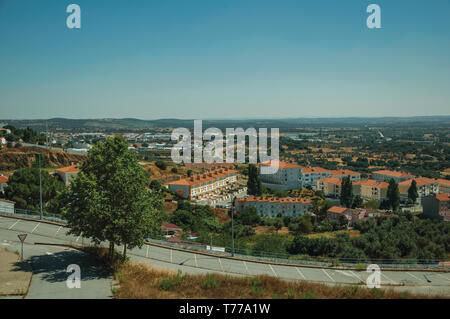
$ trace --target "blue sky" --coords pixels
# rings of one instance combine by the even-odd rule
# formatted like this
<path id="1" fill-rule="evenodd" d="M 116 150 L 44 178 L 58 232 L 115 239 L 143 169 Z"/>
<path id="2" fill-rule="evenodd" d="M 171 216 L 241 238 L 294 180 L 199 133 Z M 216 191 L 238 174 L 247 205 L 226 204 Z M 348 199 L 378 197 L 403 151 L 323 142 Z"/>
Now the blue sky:
<path id="1" fill-rule="evenodd" d="M 205 0 L 166 1 L 140 0 L 42 0 L 36 1 L 0 0 L 0 119 L 21 119 L 60 117 L 79 118 L 132 117 L 144 119 L 171 118 L 244 118 L 450 115 L 450 0 L 417 1 L 413 0 L 380 1 L 348 0 L 265 1 Z M 78 30 L 66 28 L 66 8 L 71 2 L 81 6 L 82 28 Z M 376 2 L 381 8 L 382 29 L 367 29 L 366 24 L 366 6 Z"/>

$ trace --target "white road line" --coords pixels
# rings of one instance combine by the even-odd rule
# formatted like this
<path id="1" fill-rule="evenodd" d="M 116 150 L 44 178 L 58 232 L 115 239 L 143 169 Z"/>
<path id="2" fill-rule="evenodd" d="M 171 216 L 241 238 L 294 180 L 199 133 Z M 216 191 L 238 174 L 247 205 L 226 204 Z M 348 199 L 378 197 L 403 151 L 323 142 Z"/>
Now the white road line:
<path id="1" fill-rule="evenodd" d="M 61 225 L 56 232 L 54 236 L 55 238 L 56 236 L 62 227 Z"/>
<path id="2" fill-rule="evenodd" d="M 32 234 L 37 228 L 40 224 L 39 222 L 33 229 L 30 234 Z"/>
<path id="3" fill-rule="evenodd" d="M 13 228 L 19 221 L 18 219 L 17 221 L 8 228 L 9 230 Z"/>
<path id="4" fill-rule="evenodd" d="M 197 257 L 196 253 L 195 255 L 194 253 L 194 258 L 196 267 L 198 268 Z"/>
<path id="5" fill-rule="evenodd" d="M 149 245 L 147 245 L 146 254 L 147 259 L 148 258 L 149 250 Z"/>
<path id="6" fill-rule="evenodd" d="M 395 284 L 397 283 L 388 277 L 382 272 L 381 273 L 382 277 L 383 276 L 390 281 Z"/>
<path id="7" fill-rule="evenodd" d="M 243 263 L 245 267 L 247 274 L 249 274 L 249 271 L 247 265 L 245 261 L 243 261 Z"/>
<path id="8" fill-rule="evenodd" d="M 80 235 L 79 235 L 76 240 L 77 243 L 80 237 Z"/>
<path id="9" fill-rule="evenodd" d="M 350 273 L 354 276 L 360 281 L 363 281 L 356 273 L 350 270 Z"/>
<path id="10" fill-rule="evenodd" d="M 420 279 L 414 275 L 408 272 L 405 273 L 416 279 L 420 281 Z"/>
<path id="11" fill-rule="evenodd" d="M 302 278 L 306 280 L 306 278 L 303 273 L 302 273 L 298 267 L 295 267 L 295 268 L 299 274 L 300 274 Z"/>
<path id="12" fill-rule="evenodd" d="M 275 271 L 271 264 L 268 264 L 275 276 L 275 277 L 279 277 L 278 276 Z"/>
<path id="13" fill-rule="evenodd" d="M 222 272 L 224 272 L 224 270 L 223 266 L 221 262 L 221 260 L 219 257 L 218 259 Z"/>
<path id="14" fill-rule="evenodd" d="M 322 269 L 323 272 L 334 282 L 336 281 L 324 270 L 326 269 Z"/>

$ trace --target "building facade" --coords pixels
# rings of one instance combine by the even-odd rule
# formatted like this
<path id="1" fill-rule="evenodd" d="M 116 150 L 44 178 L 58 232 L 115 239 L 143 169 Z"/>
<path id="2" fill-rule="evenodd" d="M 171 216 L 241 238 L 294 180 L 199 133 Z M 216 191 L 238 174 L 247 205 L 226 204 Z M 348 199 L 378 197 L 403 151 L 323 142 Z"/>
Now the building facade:
<path id="1" fill-rule="evenodd" d="M 232 189 L 237 182 L 237 172 L 233 169 L 225 168 L 215 170 L 206 172 L 202 174 L 182 179 L 168 183 L 169 190 L 184 198 L 191 200 L 195 200 L 204 198 L 209 194 L 215 194 Z"/>
<path id="2" fill-rule="evenodd" d="M 408 200 L 408 190 L 411 184 L 414 179 L 416 182 L 418 194 L 419 196 L 418 201 L 420 202 L 422 198 L 429 195 L 434 193 L 438 193 L 439 187 L 439 183 L 434 179 L 426 178 L 422 177 L 418 177 L 418 178 L 407 180 L 399 183 L 399 188 L 401 200 L 405 202 Z"/>
<path id="3" fill-rule="evenodd" d="M 372 172 L 372 178 L 377 181 L 382 182 L 386 180 L 393 179 L 397 183 L 399 183 L 413 178 L 416 177 L 412 175 L 405 172 L 401 172 L 388 170 L 378 170 L 380 171 L 376 171 Z"/>
<path id="4" fill-rule="evenodd" d="M 63 181 L 66 186 L 68 186 L 70 183 L 71 179 L 75 177 L 79 172 L 79 168 L 78 165 L 71 165 L 71 166 L 60 168 L 55 170 L 55 173 L 59 175 Z"/>
<path id="5" fill-rule="evenodd" d="M 423 215 L 428 218 L 443 221 L 450 221 L 450 193 L 444 194 L 433 194 L 426 196 L 422 198 Z"/>
<path id="6" fill-rule="evenodd" d="M 274 174 L 261 174 L 261 166 L 277 165 L 272 162 L 264 162 L 260 164 L 260 177 L 261 181 L 267 188 L 277 190 L 288 190 L 297 189 L 301 188 L 300 178 L 301 172 L 302 167 L 296 164 L 279 161 L 277 161 L 278 165 L 278 171 Z"/>
<path id="7" fill-rule="evenodd" d="M 308 199 L 297 198 L 293 198 L 287 197 L 288 198 L 270 197 L 262 197 L 246 196 L 248 197 L 240 198 L 236 199 L 235 206 L 238 213 L 249 207 L 255 207 L 258 213 L 262 217 L 269 217 L 273 218 L 279 215 L 284 216 L 288 216 L 293 217 L 302 215 L 308 212 L 311 206 L 312 201 Z"/>
<path id="8" fill-rule="evenodd" d="M 301 170 L 301 174 L 300 179 L 301 183 L 301 187 L 311 186 L 314 190 L 317 186 L 317 181 L 320 179 L 331 177 L 332 174 L 330 170 L 327 170 L 320 167 L 303 167 Z"/>
<path id="9" fill-rule="evenodd" d="M 387 199 L 387 192 L 389 184 L 386 182 L 368 179 L 366 180 L 361 180 L 353 183 L 353 193 L 355 196 L 358 195 L 364 200 L 375 200 L 379 202 Z"/>

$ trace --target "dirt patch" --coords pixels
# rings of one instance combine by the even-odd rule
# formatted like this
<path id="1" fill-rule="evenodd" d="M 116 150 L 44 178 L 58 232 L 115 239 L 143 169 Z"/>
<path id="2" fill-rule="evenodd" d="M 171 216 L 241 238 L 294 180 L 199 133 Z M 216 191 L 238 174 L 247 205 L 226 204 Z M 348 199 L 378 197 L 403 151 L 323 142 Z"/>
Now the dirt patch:
<path id="1" fill-rule="evenodd" d="M 31 279 L 32 275 L 32 271 L 30 266 L 25 262 L 21 262 L 19 255 L 16 254 L 5 249 L 0 249 L 0 296 L 26 295 Z"/>

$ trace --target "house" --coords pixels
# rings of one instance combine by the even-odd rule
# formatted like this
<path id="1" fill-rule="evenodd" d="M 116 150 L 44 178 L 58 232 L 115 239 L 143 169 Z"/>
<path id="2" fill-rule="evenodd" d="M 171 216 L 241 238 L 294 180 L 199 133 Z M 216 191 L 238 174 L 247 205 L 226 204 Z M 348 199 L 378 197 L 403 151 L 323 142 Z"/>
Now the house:
<path id="1" fill-rule="evenodd" d="M 235 203 L 237 212 L 239 213 L 249 207 L 255 207 L 258 213 L 262 217 L 277 217 L 278 215 L 285 216 L 299 216 L 305 214 L 310 209 L 312 202 L 311 200 L 302 198 L 294 198 L 288 197 L 284 198 L 276 197 L 265 197 L 248 196 L 241 198 L 237 198 Z"/>
<path id="2" fill-rule="evenodd" d="M 388 170 L 378 170 L 380 171 L 376 171 L 372 172 L 372 178 L 377 181 L 381 182 L 387 180 L 394 179 L 395 182 L 398 183 L 414 178 L 415 176 L 412 175 L 405 172 L 401 172 Z"/>
<path id="3" fill-rule="evenodd" d="M 172 236 L 178 233 L 182 232 L 182 228 L 176 225 L 171 223 L 163 222 L 161 226 L 162 230 L 165 234 L 167 236 Z"/>
<path id="4" fill-rule="evenodd" d="M 294 163 L 290 163 L 281 161 L 272 161 L 268 162 L 264 162 L 260 163 L 260 177 L 261 181 L 267 188 L 275 190 L 288 190 L 297 189 L 301 188 L 301 183 L 300 179 L 302 167 Z M 276 173 L 272 174 L 261 174 L 261 166 L 272 166 L 278 164 L 278 169 Z"/>
<path id="5" fill-rule="evenodd" d="M 15 202 L 3 199 L 0 199 L 0 213 L 14 214 L 15 210 Z"/>
<path id="6" fill-rule="evenodd" d="M 0 175 L 0 193 L 4 193 L 5 188 L 9 185 L 7 183 L 8 181 L 8 176 Z"/>
<path id="7" fill-rule="evenodd" d="M 77 165 L 71 165 L 71 166 L 60 168 L 55 170 L 56 174 L 58 174 L 61 178 L 67 187 L 70 184 L 70 180 L 79 173 L 79 166 Z"/>
<path id="8" fill-rule="evenodd" d="M 421 201 L 422 197 L 427 196 L 433 193 L 438 193 L 439 183 L 434 179 L 427 178 L 423 177 L 419 177 L 412 179 L 401 182 L 398 184 L 401 198 L 402 201 L 406 202 L 408 199 L 408 190 L 411 184 L 414 179 L 416 182 L 418 194 L 419 196 L 418 201 Z"/>
<path id="9" fill-rule="evenodd" d="M 374 180 L 370 179 L 358 181 L 353 183 L 353 193 L 355 196 L 358 195 L 364 200 L 375 200 L 379 202 L 387 199 L 387 190 L 390 185 L 386 182 Z"/>
<path id="10" fill-rule="evenodd" d="M 444 221 L 450 221 L 450 194 L 448 193 L 442 194 L 431 194 L 422 198 L 423 214 L 426 217 L 432 219 Z"/>
<path id="11" fill-rule="evenodd" d="M 348 225 L 351 226 L 356 222 L 366 220 L 373 217 L 390 216 L 389 214 L 384 213 L 380 211 L 369 208 L 357 208 L 353 209 L 339 206 L 334 206 L 327 210 L 327 218 L 331 220 L 338 220 L 340 216 L 345 216 L 348 221 Z"/>
<path id="12" fill-rule="evenodd" d="M 216 170 L 208 171 L 202 174 L 182 179 L 168 183 L 169 190 L 176 193 L 180 196 L 187 199 L 201 199 L 208 195 L 219 194 L 220 192 L 232 189 L 237 184 L 237 171 L 229 168 L 221 168 Z"/>

